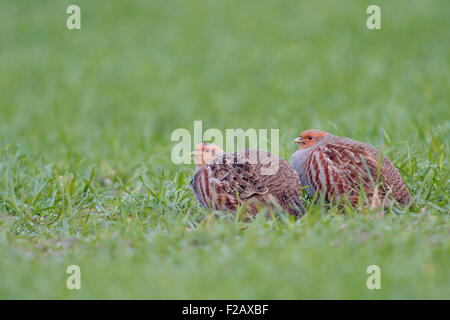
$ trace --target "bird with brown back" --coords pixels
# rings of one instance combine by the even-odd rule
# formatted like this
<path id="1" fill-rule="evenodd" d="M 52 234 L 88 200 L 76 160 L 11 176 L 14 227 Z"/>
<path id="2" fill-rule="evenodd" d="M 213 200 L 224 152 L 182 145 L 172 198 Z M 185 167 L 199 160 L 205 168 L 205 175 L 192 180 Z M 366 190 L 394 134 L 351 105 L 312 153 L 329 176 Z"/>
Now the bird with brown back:
<path id="1" fill-rule="evenodd" d="M 265 151 L 247 149 L 231 153 L 224 153 L 222 149 L 215 144 L 207 143 L 197 145 L 193 154 L 197 168 L 191 181 L 190 185 L 197 199 L 204 207 L 215 210 L 222 210 L 234 212 L 241 206 L 245 208 L 248 213 L 255 215 L 260 207 L 267 208 L 273 208 L 274 204 L 278 205 L 292 215 L 301 216 L 306 212 L 299 195 L 301 188 L 300 180 L 294 169 L 283 160 Z"/>
<path id="2" fill-rule="evenodd" d="M 311 129 L 303 132 L 293 141 L 299 144 L 299 149 L 292 155 L 291 164 L 297 172 L 303 185 L 307 187 L 307 191 L 310 196 L 314 196 L 316 192 L 330 202 L 341 200 L 346 195 L 351 204 L 356 208 L 362 189 L 367 197 L 365 204 L 370 203 L 371 208 L 382 207 L 391 205 L 391 198 L 401 205 L 406 207 L 411 201 L 411 197 L 407 187 L 397 169 L 388 158 L 379 159 L 379 153 L 377 149 L 367 144 L 344 137 L 336 136 L 321 130 Z"/>

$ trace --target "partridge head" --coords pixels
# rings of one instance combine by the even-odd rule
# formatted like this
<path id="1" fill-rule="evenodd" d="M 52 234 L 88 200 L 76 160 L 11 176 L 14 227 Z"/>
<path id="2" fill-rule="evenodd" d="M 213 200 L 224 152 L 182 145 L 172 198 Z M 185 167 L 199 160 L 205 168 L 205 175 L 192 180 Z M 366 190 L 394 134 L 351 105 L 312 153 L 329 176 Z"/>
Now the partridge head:
<path id="1" fill-rule="evenodd" d="M 294 142 L 299 144 L 299 149 L 306 149 L 316 144 L 322 140 L 325 135 L 327 135 L 327 132 L 321 130 L 315 129 L 310 129 L 301 133 L 294 141 Z"/>
<path id="2" fill-rule="evenodd" d="M 218 146 L 214 144 L 205 142 L 199 144 L 195 147 L 193 152 L 191 154 L 194 158 L 194 162 L 198 168 L 210 162 L 217 155 L 224 152 L 223 151 L 219 146 Z"/>

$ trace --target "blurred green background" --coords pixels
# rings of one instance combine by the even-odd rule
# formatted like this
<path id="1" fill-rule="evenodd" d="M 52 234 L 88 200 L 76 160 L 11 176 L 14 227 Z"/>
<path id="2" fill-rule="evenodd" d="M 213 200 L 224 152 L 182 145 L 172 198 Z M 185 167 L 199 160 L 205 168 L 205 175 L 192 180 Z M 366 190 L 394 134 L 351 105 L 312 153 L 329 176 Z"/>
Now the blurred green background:
<path id="1" fill-rule="evenodd" d="M 156 1 L 10 1 L 0 3 L 0 298 L 401 298 L 450 298 L 448 171 L 450 5 L 449 1 L 236 1 L 232 0 Z M 341 214 L 311 203 L 304 220 L 258 218 L 250 223 L 236 220 L 228 215 L 214 215 L 199 207 L 188 187 L 192 166 L 175 166 L 170 159 L 172 130 L 179 128 L 193 129 L 193 120 L 203 120 L 203 128 L 280 128 L 281 156 L 288 161 L 295 148 L 290 141 L 306 128 L 318 128 L 376 145 L 382 135 L 388 155 L 399 168 L 417 202 L 409 212 L 387 214 L 383 220 L 371 212 Z M 71 264 L 81 265 L 83 290 L 71 291 L 65 288 L 65 268 Z M 367 265 L 379 264 L 382 271 L 382 290 L 368 290 L 365 285 Z M 66 29 L 66 7 L 72 3 L 81 6 L 81 30 Z M 366 29 L 366 7 L 377 3 L 381 9 L 381 30 Z"/>

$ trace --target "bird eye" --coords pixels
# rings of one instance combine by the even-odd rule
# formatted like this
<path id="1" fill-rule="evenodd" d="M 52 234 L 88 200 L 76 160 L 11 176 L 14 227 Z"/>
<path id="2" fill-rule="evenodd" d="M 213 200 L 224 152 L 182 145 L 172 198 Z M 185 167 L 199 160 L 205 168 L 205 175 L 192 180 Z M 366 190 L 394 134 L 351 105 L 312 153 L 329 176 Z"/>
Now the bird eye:
<path id="1" fill-rule="evenodd" d="M 313 139 L 310 135 L 308 138 L 308 140 L 312 140 Z"/>

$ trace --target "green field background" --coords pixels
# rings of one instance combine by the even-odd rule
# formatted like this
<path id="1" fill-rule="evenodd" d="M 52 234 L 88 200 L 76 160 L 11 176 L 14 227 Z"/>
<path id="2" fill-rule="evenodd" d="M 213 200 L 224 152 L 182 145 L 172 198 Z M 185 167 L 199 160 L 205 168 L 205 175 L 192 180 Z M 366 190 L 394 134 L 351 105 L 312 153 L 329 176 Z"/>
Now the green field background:
<path id="1" fill-rule="evenodd" d="M 0 2 L 0 299 L 129 299 L 407 299 L 450 299 L 449 149 L 450 103 L 450 3 L 446 1 L 320 1 L 237 1 L 233 0 L 153 1 L 84 0 L 80 1 L 6 1 Z M 187 186 L 194 169 L 192 165 L 174 165 L 171 160 L 171 133 L 179 127 L 192 131 L 194 120 L 203 120 L 203 128 L 277 128 L 280 133 L 280 156 L 288 161 L 296 146 L 290 142 L 304 129 L 319 128 L 378 146 L 383 140 L 385 152 L 401 172 L 416 202 L 410 209 L 389 212 L 381 219 L 377 212 L 347 210 L 343 213 L 305 198 L 308 210 L 304 218 L 258 216 L 252 221 L 243 221 L 225 213 L 215 214 L 201 208 Z M 66 29 L 66 7 L 72 3 L 81 6 L 81 30 Z M 81 290 L 66 289 L 66 267 L 73 264 L 81 266 Z M 381 30 L 366 29 L 366 7 L 377 3 L 381 9 Z M 368 290 L 366 268 L 373 263 L 381 268 L 381 290 Z"/>

